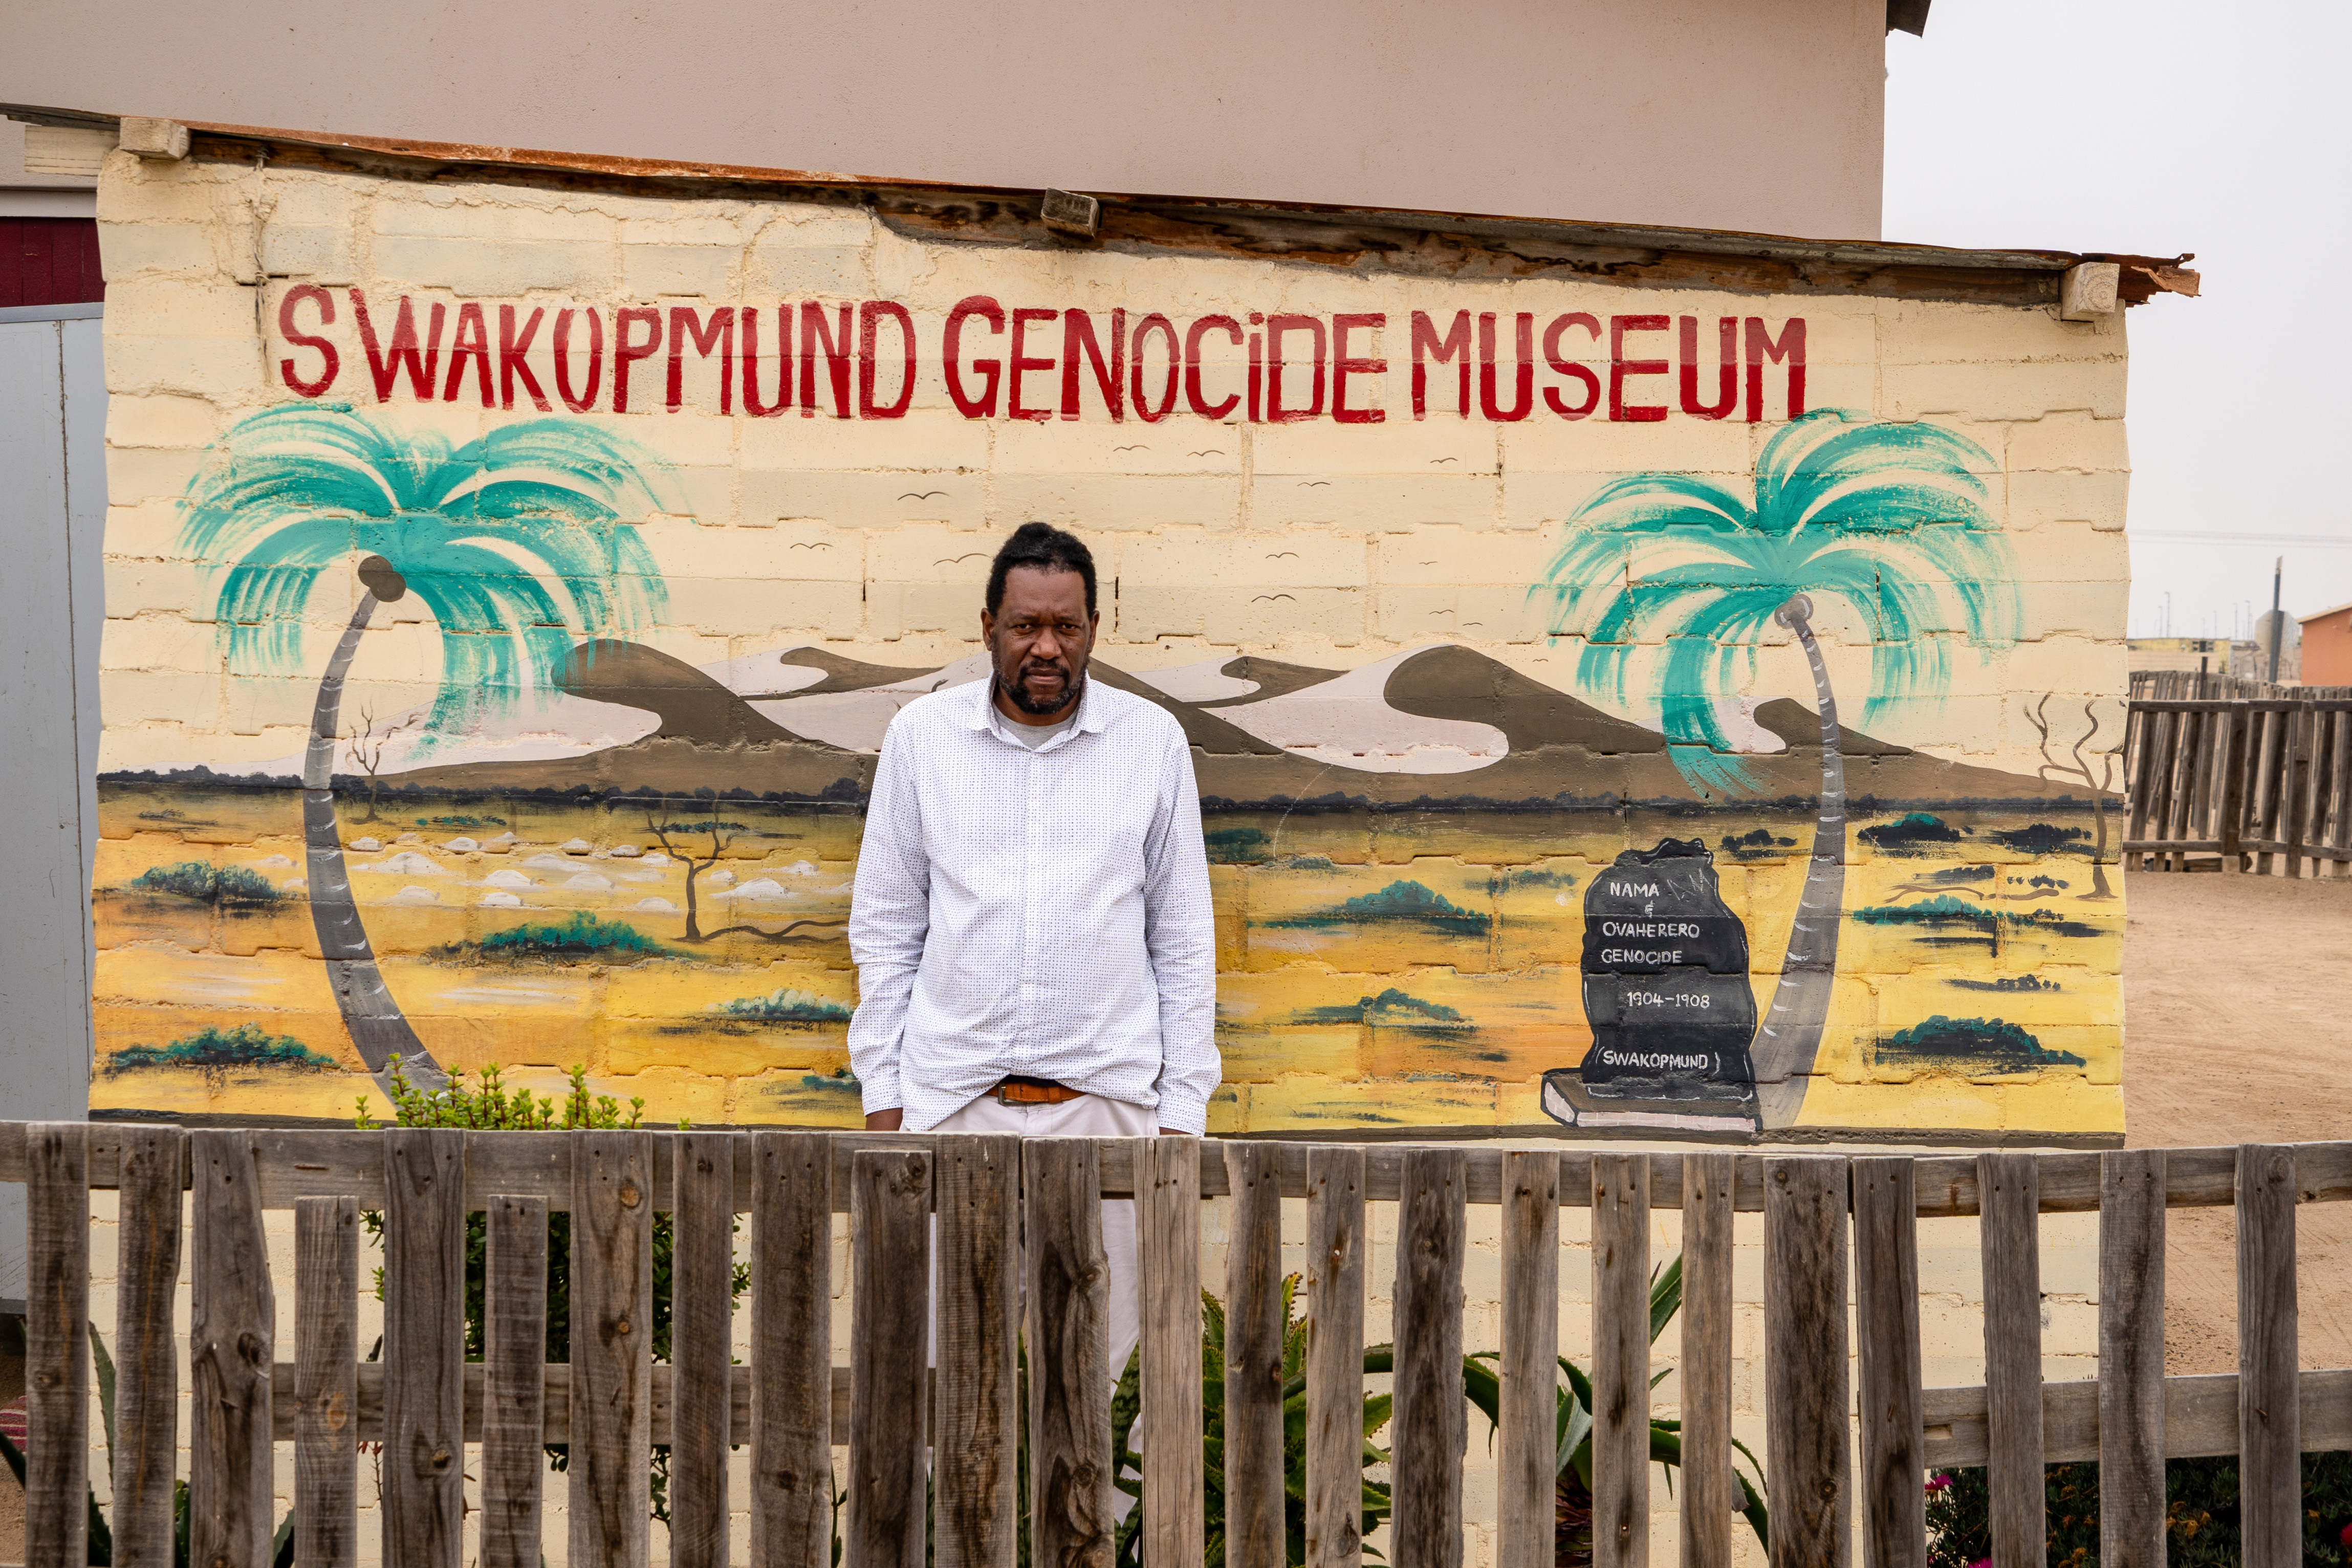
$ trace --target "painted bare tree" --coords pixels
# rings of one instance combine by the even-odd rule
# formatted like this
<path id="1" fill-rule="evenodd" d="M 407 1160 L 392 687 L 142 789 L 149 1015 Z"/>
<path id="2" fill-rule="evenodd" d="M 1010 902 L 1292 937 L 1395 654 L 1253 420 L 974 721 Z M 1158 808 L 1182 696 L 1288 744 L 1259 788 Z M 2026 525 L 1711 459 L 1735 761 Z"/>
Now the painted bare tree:
<path id="1" fill-rule="evenodd" d="M 665 852 L 686 867 L 685 941 L 698 943 L 732 934 L 746 934 L 772 941 L 783 941 L 805 928 L 838 929 L 846 923 L 809 919 L 792 921 L 774 931 L 742 922 L 705 932 L 699 927 L 698 882 L 701 874 L 718 864 L 735 837 L 751 830 L 743 823 L 713 819 L 688 822 L 662 820 L 655 811 L 646 811 L 646 828 L 660 844 Z M 681 841 L 688 835 L 709 835 L 710 847 L 709 855 L 697 858 Z M 673 841 L 672 834 L 680 835 L 680 841 Z"/>
<path id="2" fill-rule="evenodd" d="M 368 780 L 368 807 L 363 821 L 373 823 L 379 819 L 381 769 L 390 742 L 402 733 L 422 724 L 422 715 L 415 715 L 385 725 L 380 730 L 370 705 L 362 704 L 360 726 L 346 740 L 354 764 Z"/>
<path id="3" fill-rule="evenodd" d="M 2055 777 L 2078 781 L 2089 787 L 2094 805 L 2095 837 L 2092 861 L 2094 889 L 2086 898 L 2107 900 L 2115 896 L 2104 868 L 2107 846 L 2106 800 L 2116 786 L 2121 762 L 2122 731 L 2116 731 L 2115 742 L 2105 750 L 2091 749 L 2102 728 L 2094 700 L 2084 701 L 2085 732 L 2069 747 L 2056 742 L 2047 710 L 2054 694 L 2046 694 L 2026 713 L 2038 733 L 2042 762 L 2036 774 L 2046 780 Z M 2061 745 L 2061 754 L 2053 756 L 2053 745 Z"/>

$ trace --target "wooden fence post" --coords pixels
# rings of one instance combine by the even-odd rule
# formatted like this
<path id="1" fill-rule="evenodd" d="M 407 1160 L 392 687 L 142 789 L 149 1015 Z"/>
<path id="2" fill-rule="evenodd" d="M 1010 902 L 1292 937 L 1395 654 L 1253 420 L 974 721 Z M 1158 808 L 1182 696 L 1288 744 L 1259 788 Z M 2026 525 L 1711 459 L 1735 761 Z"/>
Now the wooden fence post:
<path id="1" fill-rule="evenodd" d="M 1911 1156 L 1856 1159 L 1853 1165 L 1853 1212 L 1863 1457 L 1864 1554 L 1865 1568 L 1926 1568 L 1921 1340 L 1916 1255 L 1916 1167 Z"/>
<path id="2" fill-rule="evenodd" d="M 937 1369 L 933 1444 L 935 1560 L 937 1568 L 1013 1568 L 1018 1552 L 1016 1463 L 1021 1410 L 1018 1395 L 1019 1229 L 1022 1139 L 1013 1135 L 950 1135 L 940 1137 L 934 1149 L 938 1254 L 933 1363 Z"/>
<path id="3" fill-rule="evenodd" d="M 249 1131 L 205 1130 L 190 1133 L 193 1206 L 192 1263 L 189 1563 L 209 1568 L 267 1568 L 273 1536 L 270 1402 L 275 1344 L 275 1304 L 262 1226 L 259 1181 Z"/>
<path id="4" fill-rule="evenodd" d="M 1199 1263 L 1202 1141 L 1186 1135 L 1137 1140 L 1135 1159 L 1140 1285 L 1139 1346 L 1142 1405 L 1142 1556 L 1165 1568 L 1200 1568 L 1203 1561 L 1202 1322 Z M 1309 1436 L 1309 1563 L 1314 1563 L 1313 1439 Z"/>
<path id="5" fill-rule="evenodd" d="M 178 1447 L 174 1289 L 180 1270 L 186 1135 L 176 1127 L 123 1127 L 119 1132 L 120 1242 L 118 1269 L 116 1430 L 113 1453 L 112 1562 L 116 1568 L 172 1568 L 174 1550 L 173 1495 Z M 314 1568 L 298 1552 L 298 1568 Z"/>
<path id="6" fill-rule="evenodd" d="M 925 1522 L 927 1341 L 929 1320 L 931 1157 L 920 1149 L 857 1150 L 851 1163 L 851 1411 L 847 1514 L 844 1530 L 845 1568 L 921 1568 L 926 1557 Z"/>
<path id="7" fill-rule="evenodd" d="M 732 1183 L 736 1136 L 726 1132 L 671 1132 L 673 1203 L 670 1505 L 670 1568 L 728 1568 L 729 1531 L 728 1479 L 731 1408 L 731 1344 L 734 1205 Z"/>
<path id="8" fill-rule="evenodd" d="M 760 1132 L 753 1139 L 752 1244 L 752 1420 L 750 1498 L 751 1568 L 802 1568 L 828 1563 L 832 1525 L 830 1250 L 833 1227 L 831 1135 L 819 1132 Z"/>
<path id="9" fill-rule="evenodd" d="M 1555 1555 L 1557 1484 L 1558 1334 L 1559 1302 L 1560 1159 L 1554 1151 L 1510 1152 L 1502 1155 L 1502 1354 L 1497 1369 L 1500 1384 L 1497 1568 L 1550 1568 Z"/>
<path id="10" fill-rule="evenodd" d="M 1463 1557 L 1462 1474 L 1467 1431 L 1461 1368 L 1467 1164 L 1465 1152 L 1459 1148 L 1408 1148 L 1402 1163 L 1395 1287 L 1392 1295 L 1395 1332 L 1391 1557 L 1395 1568 L 1461 1568 Z"/>
<path id="11" fill-rule="evenodd" d="M 1846 1300 L 1847 1162 L 1832 1155 L 1768 1158 L 1765 1183 L 1765 1321 L 1767 1363 L 1767 1489 L 1771 1508 L 1771 1568 L 1845 1568 L 1850 1560 L 1848 1347 Z"/>
<path id="12" fill-rule="evenodd" d="M 295 1466 L 295 1568 L 350 1568 L 356 1562 L 357 1377 L 358 1206 L 354 1198 L 320 1196 L 296 1200 Z"/>
<path id="13" fill-rule="evenodd" d="M 1649 1414 L 1649 1156 L 1603 1152 L 1592 1158 L 1590 1193 L 1592 1215 L 1592 1533 L 1595 1568 L 1646 1568 L 1648 1552 L 1650 1431 Z"/>
<path id="14" fill-rule="evenodd" d="M 2242 1560 L 2247 1568 L 2299 1568 L 2303 1556 L 2294 1152 L 2287 1146 L 2247 1144 L 2238 1150 L 2236 1180 L 2238 1305 L 2240 1342 L 2240 1476 Z"/>
<path id="15" fill-rule="evenodd" d="M 1227 1560 L 1232 1568 L 1282 1568 L 1286 1560 L 1283 1365 L 1284 1320 L 1281 1246 L 1281 1145 L 1236 1140 L 1223 1148 L 1231 1199 L 1226 1311 L 1224 1431 Z"/>
<path id="16" fill-rule="evenodd" d="M 463 1371 L 465 1356 L 466 1221 L 464 1183 L 466 1133 L 455 1129 L 394 1128 L 384 1132 L 385 1208 L 384 1399 L 383 1552 L 384 1562 L 404 1568 L 460 1568 L 464 1509 Z"/>
<path id="17" fill-rule="evenodd" d="M 2224 874 L 2239 875 L 2246 869 L 2244 854 L 2241 847 L 2247 798 L 2245 761 L 2249 746 L 2250 726 L 2253 716 L 2233 707 L 2224 716 L 2223 740 L 2218 748 L 2221 777 L 2219 792 L 2221 816 L 2219 837 L 2221 843 L 2221 868 Z"/>
<path id="18" fill-rule="evenodd" d="M 1730 1568 L 1732 1521 L 1738 1489 L 1733 1485 L 1732 1413 L 1732 1287 L 1736 1157 L 1726 1152 L 1684 1156 L 1683 1199 L 1684 1311 L 1681 1334 L 1682 1442 L 1681 1563 L 1684 1568 Z"/>
<path id="19" fill-rule="evenodd" d="M 1988 1473 L 1993 1568 L 2041 1568 L 2047 1554 L 2041 1350 L 2038 1217 L 2039 1206 L 2038 1163 L 2031 1152 L 1993 1152 L 1978 1156 L 1990 1459 Z"/>
<path id="20" fill-rule="evenodd" d="M 2111 1151 L 2101 1154 L 2099 1373 L 2099 1437 L 2100 1562 L 2104 1568 L 2165 1568 L 2167 1516 L 2164 1379 L 2166 1157 L 2161 1149 Z"/>
<path id="21" fill-rule="evenodd" d="M 1362 1433 L 1365 1295 L 1365 1154 L 1362 1148 L 1312 1145 L 1307 1154 L 1308 1200 L 1306 1504 L 1307 1568 L 1358 1568 L 1362 1561 Z"/>
<path id="22" fill-rule="evenodd" d="M 88 1415 L 90 1353 L 87 1336 L 89 1270 L 88 1125 L 80 1122 L 35 1122 L 26 1128 L 26 1396 L 28 1448 L 25 1479 L 25 1548 L 27 1568 L 79 1568 L 87 1561 Z"/>
<path id="23" fill-rule="evenodd" d="M 1054 1138 L 1029 1141 L 1024 1147 L 1024 1268 L 1030 1373 L 1032 1562 L 1053 1568 L 1108 1568 L 1115 1546 L 1108 1446 L 1112 1379 L 1108 1363 L 1108 1285 L 1102 1230 L 1098 1147 L 1092 1139 Z"/>
<path id="24" fill-rule="evenodd" d="M 644 1568 L 649 1550 L 652 1286 L 653 1134 L 647 1131 L 573 1131 L 568 1291 L 571 1359 L 568 1537 L 571 1568 Z"/>
<path id="25" fill-rule="evenodd" d="M 480 1568 L 539 1568 L 541 1563 L 545 1410 L 546 1319 L 549 1204 L 544 1196 L 493 1195 L 487 1213 L 484 1404 L 482 1447 Z"/>

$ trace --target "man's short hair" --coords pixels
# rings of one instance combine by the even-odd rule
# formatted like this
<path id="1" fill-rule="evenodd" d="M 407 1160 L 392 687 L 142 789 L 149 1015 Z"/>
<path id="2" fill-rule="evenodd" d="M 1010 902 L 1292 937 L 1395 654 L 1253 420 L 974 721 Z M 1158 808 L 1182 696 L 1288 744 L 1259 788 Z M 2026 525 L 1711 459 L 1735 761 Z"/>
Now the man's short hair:
<path id="1" fill-rule="evenodd" d="M 992 615 L 1000 611 L 1010 570 L 1019 567 L 1076 572 L 1083 581 L 1087 612 L 1094 615 L 1097 609 L 1097 576 L 1091 554 L 1085 543 L 1074 535 L 1040 521 L 1021 525 L 1005 542 L 993 559 L 986 589 L 985 606 Z"/>

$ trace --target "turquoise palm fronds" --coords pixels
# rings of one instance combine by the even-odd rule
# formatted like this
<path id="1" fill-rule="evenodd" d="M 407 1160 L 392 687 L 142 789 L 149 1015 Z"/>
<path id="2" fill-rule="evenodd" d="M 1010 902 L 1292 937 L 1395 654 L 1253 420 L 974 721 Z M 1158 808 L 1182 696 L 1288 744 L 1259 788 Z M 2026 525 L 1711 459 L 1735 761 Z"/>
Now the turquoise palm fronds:
<path id="1" fill-rule="evenodd" d="M 1636 473 L 1605 484 L 1568 520 L 1569 536 L 1530 594 L 1551 599 L 1550 635 L 1584 638 L 1578 679 L 1589 691 L 1624 709 L 1655 708 L 1678 766 L 1696 782 L 1737 791 L 1745 776 L 1717 705 L 1754 674 L 1757 647 L 1775 634 L 1772 615 L 1795 592 L 1844 602 L 1871 636 L 1874 663 L 1863 721 L 1948 689 L 1956 647 L 2000 647 L 2018 636 L 2020 607 L 2012 554 L 1990 510 L 1981 471 L 1997 466 L 1974 442 L 1934 425 L 1877 422 L 1837 410 L 1817 410 L 1784 426 L 1762 450 L 1748 497 L 1706 478 L 1682 473 Z M 1664 658 L 1638 656 L 1662 643 Z"/>
<path id="2" fill-rule="evenodd" d="M 509 709 L 525 691 L 547 691 L 569 648 L 582 637 L 624 635 L 655 621 L 667 597 L 656 565 L 633 524 L 658 508 L 630 443 L 585 423 L 548 419 L 508 425 L 458 447 L 436 432 L 393 432 L 341 405 L 276 407 L 240 422 L 222 441 L 223 460 L 198 478 L 182 501 L 181 546 L 217 575 L 216 614 L 234 673 L 290 673 L 301 667 L 308 602 L 328 569 L 372 552 L 388 559 L 433 614 L 440 631 L 441 682 L 425 742 L 454 736 L 475 715 Z"/>

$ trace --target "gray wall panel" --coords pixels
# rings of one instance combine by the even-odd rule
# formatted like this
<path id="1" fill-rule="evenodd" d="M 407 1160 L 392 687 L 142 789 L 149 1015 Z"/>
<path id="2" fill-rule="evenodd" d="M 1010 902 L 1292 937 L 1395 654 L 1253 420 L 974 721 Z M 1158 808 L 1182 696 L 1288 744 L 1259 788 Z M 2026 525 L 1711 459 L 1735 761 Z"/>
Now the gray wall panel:
<path id="1" fill-rule="evenodd" d="M 0 322 L 0 863 L 9 870 L 9 895 L 0 899 L 0 1117 L 54 1119 L 86 1115 L 91 1043 L 89 999 L 93 954 L 88 893 L 95 834 L 96 670 L 102 622 L 103 432 L 105 400 L 98 320 Z M 0 1298 L 23 1292 L 23 1189 L 0 1186 Z"/>

